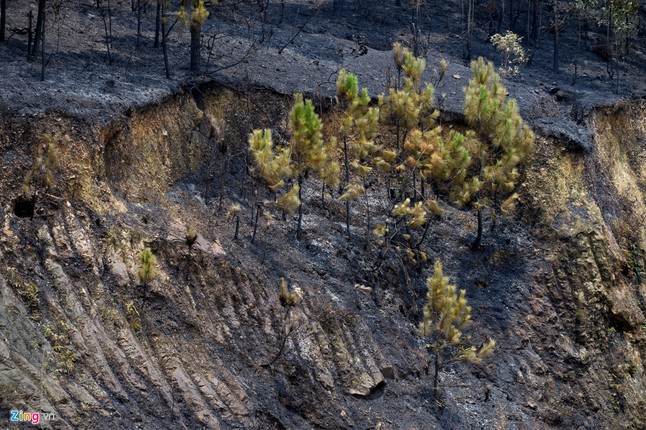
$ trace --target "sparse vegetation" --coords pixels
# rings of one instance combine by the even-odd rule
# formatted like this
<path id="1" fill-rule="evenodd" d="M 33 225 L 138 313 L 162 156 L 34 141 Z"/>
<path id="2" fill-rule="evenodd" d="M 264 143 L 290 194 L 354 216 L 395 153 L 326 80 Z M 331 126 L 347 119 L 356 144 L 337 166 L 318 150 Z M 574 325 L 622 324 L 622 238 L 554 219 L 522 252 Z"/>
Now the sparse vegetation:
<path id="1" fill-rule="evenodd" d="M 33 282 L 25 282 L 21 285 L 18 285 L 17 288 L 18 293 L 25 302 L 29 308 L 33 309 L 37 309 L 40 304 L 40 290 L 37 284 Z"/>
<path id="2" fill-rule="evenodd" d="M 194 245 L 196 241 L 198 236 L 197 231 L 193 225 L 189 225 L 187 226 L 186 239 L 186 243 L 189 248 L 189 249 Z"/>
<path id="3" fill-rule="evenodd" d="M 130 324 L 130 326 L 133 330 L 137 331 L 141 330 L 141 317 L 137 308 L 133 301 L 129 301 L 125 303 L 126 317 Z"/>
<path id="4" fill-rule="evenodd" d="M 41 293 L 39 286 L 34 282 L 26 281 L 20 277 L 15 269 L 7 271 L 7 279 L 8 285 L 12 287 L 18 295 L 23 301 L 30 313 L 30 319 L 37 321 L 41 319 L 40 308 L 41 301 L 40 297 Z"/>
<path id="5" fill-rule="evenodd" d="M 53 351 L 56 356 L 54 363 L 56 367 L 56 370 L 62 373 L 68 373 L 74 370 L 77 359 L 72 343 L 68 334 L 70 327 L 64 322 L 60 321 L 55 326 L 48 322 L 43 327 L 43 333 L 50 343 Z"/>

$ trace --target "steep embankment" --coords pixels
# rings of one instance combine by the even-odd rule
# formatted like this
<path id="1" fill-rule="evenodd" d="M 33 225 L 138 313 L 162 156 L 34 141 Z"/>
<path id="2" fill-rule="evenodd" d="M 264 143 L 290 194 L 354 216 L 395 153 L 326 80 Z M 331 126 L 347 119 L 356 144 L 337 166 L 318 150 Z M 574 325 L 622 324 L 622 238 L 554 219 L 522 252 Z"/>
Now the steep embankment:
<path id="1" fill-rule="evenodd" d="M 247 94 L 206 86 L 100 125 L 51 113 L 37 118 L 2 116 L 0 147 L 3 155 L 0 185 L 0 414 L 7 417 L 9 408 L 54 412 L 59 420 L 42 423 L 52 428 L 576 428 L 639 428 L 644 425 L 645 281 L 646 106 L 642 103 L 596 110 L 587 119 L 596 133 L 595 147 L 588 153 L 576 153 L 552 140 L 540 139 L 522 190 L 522 209 L 515 219 L 506 221 L 478 253 L 467 247 L 474 216 L 448 207 L 443 219 L 435 221 L 427 241 L 430 260 L 443 259 L 447 273 L 468 292 L 474 315 L 473 338 L 497 338 L 499 350 L 483 367 L 452 365 L 442 374 L 446 397 L 441 411 L 431 404 L 423 343 L 415 334 L 425 290 L 422 276 L 388 260 L 378 272 L 360 240 L 349 244 L 342 233 L 342 207 L 333 201 L 321 208 L 318 191 L 307 194 L 304 241 L 293 241 L 293 222 L 264 215 L 256 244 L 249 244 L 254 188 L 245 168 L 246 137 L 251 128 L 271 125 L 284 137 L 289 99 L 266 91 Z M 296 329 L 275 361 L 287 323 L 278 296 L 278 280 L 282 275 L 304 290 L 304 299 L 289 318 Z M 47 168 L 32 169 L 44 133 L 55 135 L 60 163 L 52 170 L 55 180 L 46 192 L 41 182 Z M 149 286 L 145 301 L 138 283 L 139 254 L 149 246 L 157 257 L 158 276 Z M 31 169 L 33 186 L 42 190 L 34 202 L 17 199 Z M 240 203 L 240 239 L 234 240 L 235 214 L 226 214 L 230 203 Z M 200 234 L 191 248 L 184 237 L 189 224 Z M 352 220 L 357 231 L 364 234 L 361 213 Z M 356 283 L 373 288 L 369 294 L 353 288 Z M 218 211 L 221 188 L 225 190 L 222 209 Z"/>

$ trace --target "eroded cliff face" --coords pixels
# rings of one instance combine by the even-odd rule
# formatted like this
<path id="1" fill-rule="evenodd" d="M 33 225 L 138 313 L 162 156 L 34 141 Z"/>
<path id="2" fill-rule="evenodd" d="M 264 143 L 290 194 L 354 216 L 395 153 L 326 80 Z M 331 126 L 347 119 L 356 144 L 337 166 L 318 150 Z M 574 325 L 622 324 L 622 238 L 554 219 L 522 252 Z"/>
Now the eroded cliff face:
<path id="1" fill-rule="evenodd" d="M 5 114 L 0 129 L 1 170 L 0 189 L 0 412 L 4 420 L 12 409 L 53 412 L 58 420 L 41 422 L 47 428 L 510 428 L 643 428 L 646 396 L 643 356 L 646 352 L 645 196 L 646 188 L 646 106 L 640 102 L 594 111 L 587 119 L 597 134 L 594 149 L 588 154 L 573 152 L 557 142 L 540 138 L 522 189 L 521 211 L 486 239 L 482 251 L 470 251 L 468 240 L 474 215 L 447 207 L 445 216 L 434 223 L 428 238 L 429 257 L 445 261 L 445 270 L 460 288 L 466 288 L 475 320 L 471 330 L 475 340 L 490 336 L 498 341 L 496 355 L 482 366 L 452 365 L 443 372 L 444 406 L 432 405 L 423 341 L 415 335 L 425 291 L 424 274 L 406 273 L 397 261 L 388 261 L 377 272 L 361 241 L 348 242 L 342 233 L 342 207 L 333 201 L 322 207 L 318 190 L 306 194 L 305 239 L 293 240 L 293 221 L 263 216 L 255 245 L 249 242 L 254 185 L 246 171 L 246 138 L 252 128 L 272 126 L 278 139 L 285 136 L 289 98 L 268 92 L 243 93 L 210 86 L 183 93 L 102 125 L 51 114 L 38 118 L 14 118 Z M 34 202 L 18 199 L 44 133 L 55 135 L 60 151 L 55 184 L 41 189 Z M 145 292 L 138 280 L 139 255 L 148 246 L 157 256 L 158 275 Z M 304 300 L 287 314 L 277 295 L 281 275 L 304 290 Z M 234 239 L 236 215 L 226 212 L 231 203 L 241 205 L 239 239 Z M 185 243 L 188 224 L 200 233 L 194 245 Z M 286 328 L 297 327 L 279 353 Z M 353 222 L 359 232 L 364 226 L 359 212 Z M 373 289 L 367 293 L 353 287 L 358 283 Z"/>
<path id="2" fill-rule="evenodd" d="M 586 154 L 568 152 L 556 142 L 541 145 L 535 159 L 535 168 L 528 172 L 526 217 L 541 247 L 544 258 L 537 280 L 533 301 L 534 313 L 528 316 L 528 322 L 543 342 L 541 357 L 555 358 L 550 378 L 559 385 L 559 395 L 549 394 L 558 422 L 573 425 L 578 421 L 567 422 L 567 417 L 583 407 L 591 411 L 591 415 L 605 418 L 596 422 L 602 428 L 639 428 L 644 422 L 643 409 L 646 401 L 643 362 L 645 317 L 644 295 L 646 279 L 644 275 L 646 219 L 644 201 L 646 181 L 644 174 L 646 106 L 642 103 L 595 110 L 589 119 L 595 133 L 594 150 Z"/>

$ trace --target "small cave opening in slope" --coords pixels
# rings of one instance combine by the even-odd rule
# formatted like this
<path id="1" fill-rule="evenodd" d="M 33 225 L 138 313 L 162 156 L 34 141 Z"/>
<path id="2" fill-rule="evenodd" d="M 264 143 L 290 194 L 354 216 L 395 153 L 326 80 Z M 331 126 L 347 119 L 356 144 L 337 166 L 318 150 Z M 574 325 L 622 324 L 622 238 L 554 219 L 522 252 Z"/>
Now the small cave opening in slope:
<path id="1" fill-rule="evenodd" d="M 33 218 L 35 211 L 35 197 L 29 198 L 25 196 L 21 195 L 13 201 L 13 211 L 16 216 L 22 218 Z"/>

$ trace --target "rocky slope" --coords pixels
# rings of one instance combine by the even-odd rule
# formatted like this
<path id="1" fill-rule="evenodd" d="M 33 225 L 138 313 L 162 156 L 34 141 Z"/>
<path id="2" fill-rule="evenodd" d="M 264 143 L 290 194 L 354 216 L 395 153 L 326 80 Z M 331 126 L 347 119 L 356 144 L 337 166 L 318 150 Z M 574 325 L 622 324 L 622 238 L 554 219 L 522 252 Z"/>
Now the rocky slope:
<path id="1" fill-rule="evenodd" d="M 263 216 L 256 243 L 250 244 L 254 184 L 245 170 L 245 138 L 252 127 L 271 126 L 284 136 L 290 98 L 266 91 L 247 92 L 207 84 L 103 122 L 51 113 L 19 117 L 5 110 L 0 123 L 0 416 L 7 417 L 11 408 L 55 413 L 57 419 L 40 423 L 46 428 L 376 428 L 636 429 L 645 426 L 646 388 L 644 381 L 646 265 L 646 103 L 639 101 L 590 110 L 583 119 L 595 139 L 587 152 L 551 137 L 540 137 L 522 188 L 520 213 L 503 223 L 478 252 L 468 248 L 474 215 L 448 207 L 443 218 L 433 222 L 427 243 L 430 260 L 443 259 L 446 273 L 467 293 L 474 310 L 473 339 L 496 338 L 498 352 L 482 366 L 452 365 L 441 375 L 445 390 L 443 406 L 433 404 L 423 342 L 416 333 L 425 291 L 424 276 L 389 260 L 377 272 L 361 238 L 349 243 L 343 234 L 342 207 L 333 201 L 321 208 L 318 192 L 306 194 L 305 240 L 293 240 L 294 221 Z M 54 137 L 59 160 L 51 187 L 43 184 L 48 168 L 34 161 L 46 133 Z M 140 252 L 149 246 L 157 257 L 158 274 L 143 297 L 138 275 Z M 303 289 L 304 298 L 287 319 L 277 291 L 280 276 Z M 35 201 L 20 199 L 26 177 L 39 194 Z M 235 216 L 227 212 L 231 204 L 241 205 L 239 238 L 234 240 Z M 199 234 L 195 245 L 186 245 L 186 229 L 191 224 Z M 296 328 L 278 357 L 284 329 L 291 324 Z M 352 223 L 359 233 L 365 227 L 358 211 Z M 353 287 L 358 283 L 373 289 L 367 293 Z"/>

